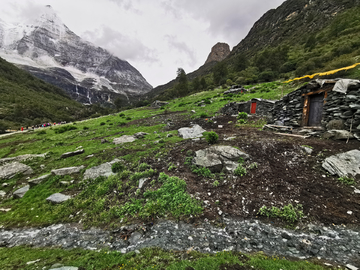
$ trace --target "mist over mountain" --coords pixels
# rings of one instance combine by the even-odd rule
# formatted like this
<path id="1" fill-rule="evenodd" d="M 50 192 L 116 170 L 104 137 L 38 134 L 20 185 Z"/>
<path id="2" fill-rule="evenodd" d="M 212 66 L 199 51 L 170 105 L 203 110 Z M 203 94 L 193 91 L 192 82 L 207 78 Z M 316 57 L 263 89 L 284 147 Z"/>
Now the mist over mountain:
<path id="1" fill-rule="evenodd" d="M 120 98 L 124 104 L 128 104 L 136 100 L 142 95 L 150 91 L 152 87 L 138 71 L 126 61 L 122 60 L 103 49 L 83 40 L 69 29 L 60 19 L 50 6 L 46 6 L 42 14 L 31 24 L 20 24 L 12 25 L 0 20 L 0 57 L 28 71 L 35 76 L 63 89 L 74 99 L 85 104 L 99 103 L 104 105 L 112 106 L 115 99 Z"/>

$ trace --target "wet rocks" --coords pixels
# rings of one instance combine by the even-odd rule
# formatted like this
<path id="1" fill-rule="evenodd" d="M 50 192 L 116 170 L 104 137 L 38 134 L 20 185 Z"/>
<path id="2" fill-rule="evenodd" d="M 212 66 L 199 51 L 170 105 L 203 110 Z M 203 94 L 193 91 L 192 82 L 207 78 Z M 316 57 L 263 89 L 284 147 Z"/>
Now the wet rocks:
<path id="1" fill-rule="evenodd" d="M 188 139 L 199 138 L 203 136 L 203 132 L 207 131 L 205 130 L 200 126 L 198 125 L 194 125 L 194 126 L 190 128 L 188 127 L 180 128 L 178 131 L 179 136 L 185 139 Z"/>
<path id="2" fill-rule="evenodd" d="M 11 162 L 13 163 L 6 164 L 2 166 L 0 166 L 0 179 L 9 179 L 13 178 L 16 174 L 21 173 L 26 174 L 24 175 L 30 174 L 34 173 L 33 172 L 32 168 L 24 164 L 17 162 Z"/>
<path id="3" fill-rule="evenodd" d="M 194 161 L 193 159 L 194 164 L 203 167 L 209 168 L 213 172 L 219 172 L 225 167 L 229 171 L 234 171 L 238 164 L 233 161 L 238 161 L 240 157 L 245 160 L 249 159 L 249 155 L 233 147 L 229 146 L 213 146 L 206 149 L 196 151 Z"/>
<path id="4" fill-rule="evenodd" d="M 342 226 L 334 226 L 328 227 L 311 225 L 303 230 L 292 230 L 279 228 L 256 221 L 247 220 L 243 221 L 223 218 L 223 227 L 218 227 L 205 223 L 195 226 L 182 222 L 162 221 L 151 226 L 127 226 L 115 231 L 106 231 L 93 228 L 89 230 L 80 230 L 75 226 L 59 224 L 41 228 L 27 229 L 0 230 L 0 246 L 11 247 L 23 245 L 30 245 L 36 247 L 45 247 L 80 248 L 92 250 L 105 249 L 115 250 L 125 253 L 149 247 L 157 247 L 169 250 L 188 250 L 190 246 L 197 251 L 205 253 L 213 253 L 228 250 L 251 253 L 262 251 L 267 254 L 271 255 L 286 256 L 307 259 L 315 256 L 322 259 L 334 261 L 344 264 L 354 265 L 358 256 L 360 237 L 359 232 L 347 229 Z M 120 237 L 125 233 L 128 238 L 127 242 Z"/>
<path id="5" fill-rule="evenodd" d="M 128 135 L 124 135 L 118 138 L 115 138 L 113 139 L 113 143 L 116 145 L 122 144 L 130 142 L 133 142 L 137 139 L 133 136 Z"/>
<path id="6" fill-rule="evenodd" d="M 55 204 L 59 204 L 64 202 L 72 198 L 70 197 L 72 196 L 68 196 L 60 193 L 56 193 L 54 194 L 53 194 L 47 198 L 45 199 L 49 202 Z"/>
<path id="7" fill-rule="evenodd" d="M 13 197 L 16 199 L 22 198 L 30 188 L 30 185 L 27 185 L 17 190 L 13 193 Z"/>
<path id="8" fill-rule="evenodd" d="M 352 150 L 345 153 L 343 153 L 326 158 L 322 165 L 323 168 L 333 175 L 337 175 L 340 177 L 354 177 L 358 174 L 360 174 L 360 151 L 358 150 Z"/>
<path id="9" fill-rule="evenodd" d="M 79 155 L 85 152 L 85 150 L 83 149 L 79 150 L 73 152 L 69 152 L 62 154 L 60 158 L 66 158 L 71 157 L 77 155 Z"/>
<path id="10" fill-rule="evenodd" d="M 108 177 L 115 174 L 112 171 L 112 165 L 115 163 L 121 161 L 117 159 L 113 160 L 114 161 L 104 163 L 98 166 L 96 166 L 86 170 L 84 174 L 84 179 L 96 179 L 96 178 L 101 176 Z"/>
<path id="11" fill-rule="evenodd" d="M 45 180 L 51 176 L 51 174 L 47 174 L 45 175 L 44 175 L 40 177 L 33 179 L 29 180 L 28 183 L 30 185 L 30 189 L 31 188 L 41 183 Z"/>
<path id="12" fill-rule="evenodd" d="M 59 176 L 69 175 L 73 174 L 78 173 L 83 169 L 86 167 L 83 164 L 82 166 L 76 167 L 70 167 L 64 168 L 53 170 L 50 172 L 54 175 L 61 175 Z"/>

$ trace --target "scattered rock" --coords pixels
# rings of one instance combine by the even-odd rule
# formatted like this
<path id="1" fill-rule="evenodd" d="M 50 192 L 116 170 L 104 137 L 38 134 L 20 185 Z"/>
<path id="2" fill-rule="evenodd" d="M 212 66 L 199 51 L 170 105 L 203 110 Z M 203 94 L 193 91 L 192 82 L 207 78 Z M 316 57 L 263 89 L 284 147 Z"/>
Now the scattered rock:
<path id="1" fill-rule="evenodd" d="M 52 268 L 48 270 L 78 270 L 79 268 L 78 267 L 64 266 L 63 267 L 57 268 Z"/>
<path id="2" fill-rule="evenodd" d="M 301 146 L 301 149 L 304 150 L 305 153 L 309 155 L 311 155 L 313 151 L 313 149 L 309 147 L 305 146 Z"/>
<path id="3" fill-rule="evenodd" d="M 359 168 L 360 160 L 360 151 L 358 150 L 352 150 L 345 153 L 343 153 L 326 158 L 322 165 L 323 168 L 333 175 L 337 175 L 340 177 L 347 177 L 351 176 L 354 177 L 358 174 L 360 174 L 360 166 Z"/>
<path id="4" fill-rule="evenodd" d="M 166 137 L 168 138 L 173 137 L 173 134 L 170 133 L 169 135 L 168 133 Z"/>
<path id="5" fill-rule="evenodd" d="M 2 166 L 0 166 L 0 179 L 9 179 L 13 178 L 16 174 L 21 173 L 26 174 L 24 175 L 32 174 L 33 172 L 33 170 L 28 166 L 24 164 L 18 162 L 14 162 L 12 163 L 6 164 Z"/>
<path id="6" fill-rule="evenodd" d="M 29 180 L 28 183 L 30 185 L 30 189 L 31 188 L 39 184 L 46 179 L 51 176 L 51 174 L 47 174 L 45 175 L 44 175 L 40 177 L 33 179 Z"/>
<path id="7" fill-rule="evenodd" d="M 249 159 L 249 155 L 233 147 L 229 146 L 213 146 L 203 150 L 196 151 L 196 155 L 194 159 L 194 164 L 200 166 L 208 168 L 213 172 L 220 172 L 224 166 L 228 171 L 234 171 L 238 164 L 232 161 L 238 161 L 240 157 L 245 160 Z"/>
<path id="8" fill-rule="evenodd" d="M 73 152 L 69 152 L 62 154 L 60 158 L 66 158 L 71 157 L 77 155 L 79 155 L 85 152 L 84 149 L 80 149 L 82 150 L 78 150 Z"/>
<path id="9" fill-rule="evenodd" d="M 105 139 L 101 139 L 101 144 L 107 143 L 111 143 L 109 141 Z"/>
<path id="10" fill-rule="evenodd" d="M 352 265 L 348 264 L 346 266 L 347 269 L 352 270 L 358 270 L 360 269 Z"/>
<path id="11" fill-rule="evenodd" d="M 11 208 L 0 208 L 0 212 L 6 212 L 4 213 L 11 211 Z M 1 227 L 0 226 L 0 228 L 1 228 Z"/>
<path id="12" fill-rule="evenodd" d="M 120 160 L 117 159 L 113 160 L 114 161 L 104 163 L 98 166 L 93 167 L 86 170 L 84 174 L 84 179 L 95 179 L 100 176 L 109 177 L 110 175 L 114 175 L 111 168 L 113 164 L 120 161 Z"/>
<path id="13" fill-rule="evenodd" d="M 233 94 L 244 93 L 248 91 L 248 90 L 243 87 L 244 86 L 239 85 L 235 85 L 233 86 L 228 90 L 223 93 L 224 95 Z"/>
<path id="14" fill-rule="evenodd" d="M 354 135 L 348 131 L 344 130 L 330 130 L 326 132 L 325 132 L 322 137 L 325 139 L 329 139 L 342 140 L 353 139 L 354 137 Z"/>
<path id="15" fill-rule="evenodd" d="M 139 132 L 133 135 L 133 136 L 138 139 L 142 139 L 143 138 L 150 133 L 141 132 Z"/>
<path id="16" fill-rule="evenodd" d="M 2 198 L 6 196 L 6 192 L 2 191 L 0 191 L 0 198 Z"/>
<path id="17" fill-rule="evenodd" d="M 83 169 L 86 167 L 82 165 L 83 166 L 76 167 L 72 167 L 64 168 L 53 170 L 50 172 L 54 175 L 61 175 L 61 176 L 73 174 L 78 173 Z"/>
<path id="18" fill-rule="evenodd" d="M 2 164 L 15 161 L 20 162 L 28 160 L 35 158 L 45 158 L 47 154 L 46 153 L 44 154 L 34 155 L 30 154 L 22 155 L 16 157 L 4 158 L 0 159 L 0 164 Z"/>
<path id="19" fill-rule="evenodd" d="M 47 201 L 52 203 L 55 204 L 59 204 L 64 202 L 72 198 L 70 197 L 72 196 L 68 196 L 60 193 L 57 193 L 53 194 L 47 198 L 46 199 Z"/>
<path id="20" fill-rule="evenodd" d="M 66 181 L 60 181 L 60 184 L 63 186 L 69 186 L 70 184 L 70 182 Z"/>
<path id="21" fill-rule="evenodd" d="M 5 187 L 9 186 L 9 184 L 8 183 L 4 183 L 0 186 Z"/>
<path id="22" fill-rule="evenodd" d="M 147 178 L 143 178 L 139 180 L 139 184 L 138 188 L 141 189 L 147 180 Z"/>
<path id="23" fill-rule="evenodd" d="M 198 138 L 203 136 L 203 132 L 207 131 L 205 130 L 200 126 L 199 125 L 195 125 L 191 128 L 187 127 L 183 128 L 181 128 L 178 130 L 179 136 L 185 139 L 189 139 Z"/>
<path id="24" fill-rule="evenodd" d="M 29 265 L 34 264 L 40 261 L 40 259 L 38 259 L 34 261 L 30 261 L 25 264 Z"/>
<path id="25" fill-rule="evenodd" d="M 25 194 L 30 188 L 30 185 L 27 185 L 17 190 L 13 193 L 13 196 L 15 199 L 22 198 Z"/>
<path id="26" fill-rule="evenodd" d="M 124 135 L 118 138 L 114 138 L 113 142 L 115 145 L 131 142 L 133 142 L 137 139 L 133 136 L 128 135 Z"/>

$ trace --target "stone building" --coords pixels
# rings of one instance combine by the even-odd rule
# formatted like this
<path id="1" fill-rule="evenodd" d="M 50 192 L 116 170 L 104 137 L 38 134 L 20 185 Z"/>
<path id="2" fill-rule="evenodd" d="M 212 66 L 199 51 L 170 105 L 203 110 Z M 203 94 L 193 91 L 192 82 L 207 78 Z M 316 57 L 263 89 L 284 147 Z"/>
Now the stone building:
<path id="1" fill-rule="evenodd" d="M 284 125 L 298 127 L 321 127 L 327 130 L 342 129 L 352 131 L 356 137 L 360 136 L 360 81 L 347 79 L 338 79 L 334 80 L 315 80 L 283 97 L 282 99 L 276 102 L 272 111 L 272 122 L 278 125 Z"/>
<path id="2" fill-rule="evenodd" d="M 240 112 L 245 112 L 249 114 L 253 114 L 261 116 L 267 116 L 271 115 L 275 102 L 275 101 L 268 100 L 257 98 L 256 98 L 246 102 L 233 102 L 226 105 L 220 110 L 220 114 L 221 113 L 229 115 L 235 115 L 239 113 Z"/>

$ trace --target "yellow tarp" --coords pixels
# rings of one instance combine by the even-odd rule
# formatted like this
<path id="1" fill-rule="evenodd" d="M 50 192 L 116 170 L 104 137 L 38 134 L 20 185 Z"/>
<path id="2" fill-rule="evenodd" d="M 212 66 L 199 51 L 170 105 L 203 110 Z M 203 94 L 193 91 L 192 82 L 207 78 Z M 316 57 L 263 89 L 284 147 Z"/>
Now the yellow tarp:
<path id="1" fill-rule="evenodd" d="M 354 68 L 359 65 L 360 65 L 360 63 L 356 63 L 356 64 L 349 66 L 338 69 L 325 72 L 321 73 L 317 73 L 310 75 L 306 75 L 302 77 L 292 79 L 284 82 L 284 83 L 288 83 L 296 80 L 300 80 L 306 78 L 312 79 L 316 76 L 322 76 L 331 75 L 336 73 L 340 71 L 347 70 Z"/>

